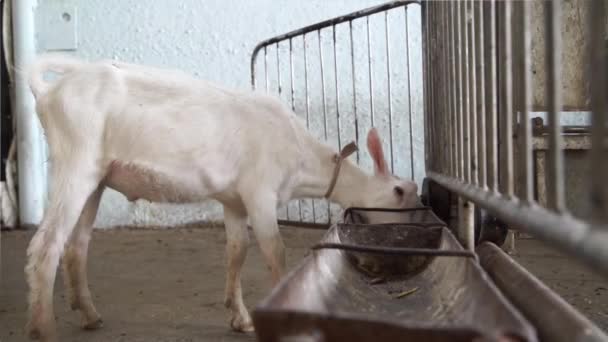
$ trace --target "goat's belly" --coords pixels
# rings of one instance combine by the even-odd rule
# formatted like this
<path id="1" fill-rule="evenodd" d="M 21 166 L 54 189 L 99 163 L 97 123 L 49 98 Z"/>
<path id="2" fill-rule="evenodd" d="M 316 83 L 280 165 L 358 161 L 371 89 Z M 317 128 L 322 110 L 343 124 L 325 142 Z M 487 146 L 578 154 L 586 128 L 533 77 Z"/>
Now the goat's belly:
<path id="1" fill-rule="evenodd" d="M 178 177 L 175 175 L 170 175 L 151 168 L 133 163 L 126 163 L 114 161 L 111 165 L 105 180 L 105 185 L 125 195 L 129 201 L 135 201 L 139 199 L 144 199 L 152 202 L 163 203 L 179 203 L 198 202 L 204 200 L 208 194 L 204 187 L 193 177 Z"/>

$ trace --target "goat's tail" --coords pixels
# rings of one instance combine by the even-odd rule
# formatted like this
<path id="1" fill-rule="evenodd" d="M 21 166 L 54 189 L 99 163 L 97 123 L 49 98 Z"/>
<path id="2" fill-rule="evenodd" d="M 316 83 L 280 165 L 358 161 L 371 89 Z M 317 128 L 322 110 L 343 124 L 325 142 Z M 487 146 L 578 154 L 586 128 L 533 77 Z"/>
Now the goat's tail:
<path id="1" fill-rule="evenodd" d="M 48 91 L 50 83 L 46 82 L 43 77 L 46 72 L 53 72 L 59 74 L 65 74 L 82 67 L 87 64 L 85 62 L 69 56 L 56 54 L 46 54 L 38 57 L 29 67 L 27 71 L 29 86 L 35 98 L 39 97 Z"/>

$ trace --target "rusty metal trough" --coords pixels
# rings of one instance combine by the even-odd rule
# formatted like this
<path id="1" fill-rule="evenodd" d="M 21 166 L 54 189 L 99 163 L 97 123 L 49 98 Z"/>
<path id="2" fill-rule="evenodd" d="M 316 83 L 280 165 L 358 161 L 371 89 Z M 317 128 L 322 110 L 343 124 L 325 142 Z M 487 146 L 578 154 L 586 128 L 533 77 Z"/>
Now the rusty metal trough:
<path id="1" fill-rule="evenodd" d="M 481 267 L 474 253 L 464 250 L 442 221 L 435 216 L 430 208 L 399 210 L 349 208 L 345 213 L 342 222 L 333 225 L 320 242 L 273 290 L 255 309 L 253 318 L 258 339 L 262 341 L 524 341 L 537 341 L 536 330 L 504 296 Z"/>

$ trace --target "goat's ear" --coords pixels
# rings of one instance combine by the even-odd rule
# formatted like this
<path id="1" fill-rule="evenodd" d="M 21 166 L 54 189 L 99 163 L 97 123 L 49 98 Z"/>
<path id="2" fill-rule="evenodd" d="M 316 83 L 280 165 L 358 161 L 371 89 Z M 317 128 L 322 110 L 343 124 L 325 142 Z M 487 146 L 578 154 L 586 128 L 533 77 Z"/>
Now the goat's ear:
<path id="1" fill-rule="evenodd" d="M 376 128 L 371 128 L 368 134 L 367 140 L 367 144 L 368 150 L 374 162 L 374 170 L 377 175 L 388 175 L 388 169 L 386 160 L 385 160 L 381 141 L 378 134 Z"/>

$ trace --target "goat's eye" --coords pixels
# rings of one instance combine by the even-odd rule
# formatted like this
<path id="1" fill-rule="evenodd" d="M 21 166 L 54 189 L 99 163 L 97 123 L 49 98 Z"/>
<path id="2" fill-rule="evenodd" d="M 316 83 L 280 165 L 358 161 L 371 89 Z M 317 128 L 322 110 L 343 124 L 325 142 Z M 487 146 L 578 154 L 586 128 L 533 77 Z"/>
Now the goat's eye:
<path id="1" fill-rule="evenodd" d="M 394 191 L 399 197 L 400 195 L 400 197 L 404 195 L 404 191 L 403 188 L 399 187 L 400 186 L 396 186 L 394 187 Z"/>

